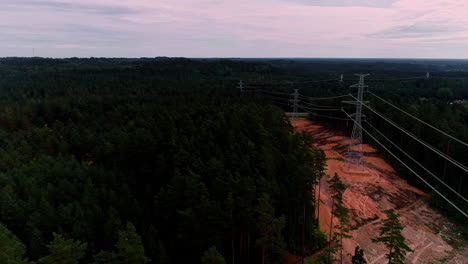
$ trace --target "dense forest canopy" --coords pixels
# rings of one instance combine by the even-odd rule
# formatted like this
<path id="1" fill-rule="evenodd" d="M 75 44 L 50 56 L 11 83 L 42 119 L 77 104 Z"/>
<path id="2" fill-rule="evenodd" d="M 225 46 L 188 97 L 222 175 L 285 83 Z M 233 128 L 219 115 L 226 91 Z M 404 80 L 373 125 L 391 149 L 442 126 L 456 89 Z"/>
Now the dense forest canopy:
<path id="1" fill-rule="evenodd" d="M 317 178 L 323 176 L 324 154 L 311 148 L 313 140 L 308 136 L 295 134 L 281 109 L 271 105 L 239 97 L 231 79 L 237 73 L 246 75 L 267 70 L 272 67 L 258 64 L 226 61 L 202 62 L 183 59 L 127 60 L 87 59 L 50 60 L 46 59 L 2 59 L 0 67 L 0 99 L 2 106 L 0 117 L 0 201 L 1 243 L 14 244 L 10 257 L 22 263 L 27 259 L 41 263 L 52 263 L 56 256 L 79 252 L 79 263 L 147 263 L 178 263 L 200 261 L 204 251 L 214 247 L 226 258 L 235 259 L 236 263 L 259 259 L 263 248 L 268 262 L 278 262 L 282 251 L 298 252 L 302 228 L 307 225 L 305 242 L 311 250 L 321 247 L 325 240 L 313 221 L 312 190 Z M 136 243 L 124 243 L 123 236 L 132 238 Z M 130 262 L 136 251 L 142 256 Z"/>
<path id="2" fill-rule="evenodd" d="M 468 85 L 461 79 L 441 78 L 467 76 L 468 64 L 464 61 L 446 61 L 259 59 L 240 60 L 164 58 L 135 59 L 84 59 L 0 58 L 0 246 L 8 248 L 0 253 L 1 263 L 54 263 L 58 256 L 65 256 L 79 263 L 180 263 L 225 258 L 228 263 L 254 263 L 264 256 L 267 263 L 279 263 L 281 254 L 286 251 L 301 255 L 303 242 L 310 253 L 324 245 L 325 237 L 318 229 L 314 216 L 313 199 L 314 186 L 323 173 L 325 162 L 324 154 L 312 146 L 313 139 L 306 135 L 295 134 L 283 111 L 289 109 L 250 97 L 240 97 L 236 87 L 238 80 L 280 83 L 267 88 L 287 92 L 296 87 L 307 96 L 326 96 L 348 93 L 353 73 L 370 72 L 377 78 L 421 75 L 430 71 L 436 78 L 411 82 L 385 81 L 372 83 L 370 89 L 405 109 L 468 142 L 468 108 L 451 102 L 456 99 L 468 99 Z M 372 114 L 368 114 L 368 120 L 383 130 L 391 131 L 391 138 L 408 147 L 410 152 L 467 196 L 468 184 L 463 174 L 432 155 L 426 150 L 402 136 Z M 430 133 L 422 126 L 372 101 L 375 108 L 461 161 L 468 161 L 468 151 L 435 133 Z M 286 81 L 335 78 L 344 73 L 347 81 L 293 86 Z M 323 123 L 348 131 L 352 125 L 348 123 L 319 118 Z M 402 168 L 397 168 L 411 181 L 421 184 Z M 450 210 L 447 206 L 435 200 L 434 205 Z M 341 104 L 340 100 L 329 100 L 326 104 Z"/>

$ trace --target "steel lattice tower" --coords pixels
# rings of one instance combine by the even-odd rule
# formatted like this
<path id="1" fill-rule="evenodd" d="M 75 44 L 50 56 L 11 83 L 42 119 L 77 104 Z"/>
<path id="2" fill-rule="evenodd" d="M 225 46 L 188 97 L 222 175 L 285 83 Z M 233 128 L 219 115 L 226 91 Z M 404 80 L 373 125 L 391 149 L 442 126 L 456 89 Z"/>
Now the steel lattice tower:
<path id="1" fill-rule="evenodd" d="M 358 87 L 358 94 L 357 101 L 350 102 L 348 103 L 356 104 L 356 111 L 354 115 L 354 124 L 351 136 L 352 141 L 349 145 L 347 153 L 348 158 L 348 162 L 356 163 L 361 166 L 362 162 L 362 116 L 363 118 L 362 111 L 362 105 L 367 102 L 363 102 L 363 96 L 364 88 L 367 87 L 364 83 L 364 78 L 370 74 L 356 74 L 356 76 L 359 76 L 359 83 L 351 86 L 353 88 Z"/>
<path id="2" fill-rule="evenodd" d="M 238 87 L 240 91 L 240 95 L 242 96 L 244 91 L 243 82 L 241 79 L 239 82 L 239 86 Z"/>
<path id="3" fill-rule="evenodd" d="M 299 92 L 298 94 L 299 89 L 294 89 L 294 93 L 292 94 L 293 98 L 293 99 L 289 100 L 292 102 L 292 106 L 294 115 L 294 117 L 297 117 L 299 98 Z"/>

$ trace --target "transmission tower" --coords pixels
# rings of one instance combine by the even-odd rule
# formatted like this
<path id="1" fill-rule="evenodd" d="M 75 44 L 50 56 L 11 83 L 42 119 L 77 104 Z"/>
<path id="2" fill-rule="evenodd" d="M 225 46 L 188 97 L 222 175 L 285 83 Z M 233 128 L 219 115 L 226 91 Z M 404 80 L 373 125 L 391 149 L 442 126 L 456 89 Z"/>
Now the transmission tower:
<path id="1" fill-rule="evenodd" d="M 241 79 L 239 82 L 239 86 L 238 87 L 240 91 L 240 95 L 242 96 L 244 91 L 243 89 L 244 87 L 243 86 L 243 82 Z"/>
<path id="2" fill-rule="evenodd" d="M 364 83 L 364 78 L 370 74 L 356 74 L 356 76 L 359 76 L 359 83 L 351 86 L 351 88 L 358 87 L 358 94 L 357 101 L 344 101 L 344 103 L 356 104 L 356 113 L 351 115 L 355 120 L 351 136 L 351 141 L 348 147 L 346 156 L 348 157 L 348 168 L 350 163 L 357 163 L 361 168 L 362 162 L 362 118 L 363 118 L 362 111 L 362 105 L 368 102 L 363 102 L 363 96 L 364 88 L 367 87 Z"/>
<path id="3" fill-rule="evenodd" d="M 294 117 L 297 117 L 298 108 L 299 100 L 299 92 L 298 94 L 299 89 L 294 89 L 294 93 L 290 95 L 294 96 L 293 97 L 293 99 L 289 100 L 292 102 L 293 114 Z"/>

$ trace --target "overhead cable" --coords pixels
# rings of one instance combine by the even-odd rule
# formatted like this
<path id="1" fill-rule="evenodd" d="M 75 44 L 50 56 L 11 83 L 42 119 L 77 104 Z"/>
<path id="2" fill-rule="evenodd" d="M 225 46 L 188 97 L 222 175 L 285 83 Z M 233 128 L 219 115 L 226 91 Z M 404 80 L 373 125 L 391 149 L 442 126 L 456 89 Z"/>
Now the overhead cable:
<path id="1" fill-rule="evenodd" d="M 311 112 L 308 114 L 321 117 L 337 120 L 348 121 L 350 120 L 348 119 L 335 117 L 324 115 L 319 114 Z"/>
<path id="2" fill-rule="evenodd" d="M 384 99 L 369 91 L 366 91 L 375 97 L 379 99 L 385 103 L 400 111 L 413 118 L 431 128 L 448 137 L 467 147 L 468 147 L 468 143 L 465 142 L 443 131 L 424 121 L 417 117 L 398 107 Z"/>
<path id="3" fill-rule="evenodd" d="M 405 163 L 396 155 L 392 152 L 383 144 L 379 141 L 370 133 L 365 129 L 362 126 L 362 125 L 357 122 L 353 119 L 351 117 L 347 112 L 343 110 L 343 111 L 347 116 L 353 120 L 356 125 L 360 126 L 361 129 L 370 137 L 376 142 L 383 148 L 398 161 L 403 165 L 415 175 L 428 186 L 436 193 L 444 199 L 451 205 L 467 218 L 468 218 L 468 214 L 466 213 L 446 197 L 434 187 L 430 184 L 410 167 Z"/>
<path id="4" fill-rule="evenodd" d="M 365 121 L 370 127 L 385 139 L 414 162 L 438 181 L 453 192 L 462 199 L 466 202 L 468 203 L 468 200 L 463 196 L 448 185 L 443 181 L 440 179 L 430 171 L 423 165 L 416 160 L 406 152 L 403 150 L 395 143 L 387 137 L 370 123 L 371 122 Z"/>
<path id="5" fill-rule="evenodd" d="M 383 119 L 397 128 L 423 145 L 450 162 L 463 170 L 463 171 L 468 172 L 468 167 L 467 167 L 439 150 L 426 142 L 420 139 L 405 129 L 398 125 L 396 123 L 385 116 L 381 114 L 372 108 L 363 103 L 353 96 L 354 99 L 376 114 Z"/>
<path id="6" fill-rule="evenodd" d="M 312 108 L 306 107 L 302 105 L 299 105 L 299 107 L 309 110 L 314 111 L 341 111 L 341 108 L 332 109 L 328 109 Z"/>

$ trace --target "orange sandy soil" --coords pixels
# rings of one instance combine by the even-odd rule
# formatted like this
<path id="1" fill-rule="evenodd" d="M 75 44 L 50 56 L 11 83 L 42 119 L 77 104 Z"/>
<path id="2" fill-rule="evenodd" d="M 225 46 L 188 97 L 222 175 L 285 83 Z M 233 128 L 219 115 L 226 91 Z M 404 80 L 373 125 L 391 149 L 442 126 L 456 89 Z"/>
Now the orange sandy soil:
<path id="1" fill-rule="evenodd" d="M 448 236 L 448 231 L 453 224 L 427 206 L 421 199 L 426 193 L 410 185 L 404 180 L 399 177 L 391 166 L 378 156 L 377 151 L 369 145 L 363 144 L 362 148 L 364 154 L 362 167 L 338 160 L 328 159 L 326 171 L 327 177 L 321 181 L 320 211 L 315 213 L 319 216 L 319 223 L 322 231 L 328 233 L 330 229 L 331 200 L 328 194 L 328 185 L 326 181 L 337 172 L 348 188 L 343 195 L 345 206 L 350 210 L 352 230 L 351 232 L 352 238 L 344 240 L 344 263 L 351 263 L 350 257 L 357 245 L 365 249 L 365 258 L 369 264 L 387 263 L 385 256 L 388 250 L 381 244 L 371 243 L 371 238 L 378 235 L 379 223 L 385 216 L 384 210 L 395 209 L 400 215 L 400 220 L 404 227 L 403 233 L 407 243 L 415 252 L 407 254 L 407 263 L 441 263 L 468 264 L 468 246 L 463 250 L 455 252 L 452 246 L 442 239 L 442 236 Z M 297 132 L 306 132 L 312 134 L 314 138 L 315 146 L 325 152 L 327 158 L 341 158 L 346 159 L 344 155 L 348 145 L 352 140 L 336 131 L 329 130 L 317 123 L 301 118 L 296 118 L 290 120 Z M 378 217 L 375 221 L 370 219 Z M 333 225 L 338 224 L 335 220 Z"/>

